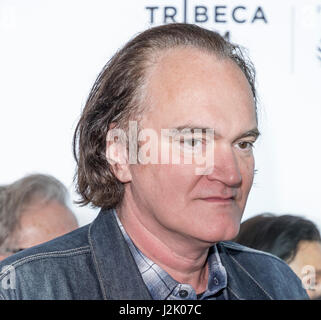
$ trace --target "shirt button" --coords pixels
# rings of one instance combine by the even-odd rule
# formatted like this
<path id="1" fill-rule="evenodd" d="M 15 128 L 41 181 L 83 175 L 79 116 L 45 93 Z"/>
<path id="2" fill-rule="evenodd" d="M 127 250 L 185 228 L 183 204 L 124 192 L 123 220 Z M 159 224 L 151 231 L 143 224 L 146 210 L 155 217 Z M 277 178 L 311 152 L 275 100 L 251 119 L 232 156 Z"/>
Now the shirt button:
<path id="1" fill-rule="evenodd" d="M 188 295 L 188 291 L 186 290 L 180 290 L 179 292 L 179 296 L 182 298 L 186 298 Z"/>
<path id="2" fill-rule="evenodd" d="M 217 278 L 215 276 L 214 280 L 214 284 L 217 285 L 219 284 L 219 282 Z"/>

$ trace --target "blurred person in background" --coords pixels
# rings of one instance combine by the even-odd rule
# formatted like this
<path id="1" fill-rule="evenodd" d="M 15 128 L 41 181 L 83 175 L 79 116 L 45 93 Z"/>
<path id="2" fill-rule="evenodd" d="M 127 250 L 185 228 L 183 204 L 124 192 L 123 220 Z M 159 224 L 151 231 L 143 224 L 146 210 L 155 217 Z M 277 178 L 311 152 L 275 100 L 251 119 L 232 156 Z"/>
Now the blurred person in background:
<path id="1" fill-rule="evenodd" d="M 289 215 L 283 215 L 279 216 L 269 213 L 264 213 L 253 217 L 243 222 L 240 227 L 240 231 L 234 241 L 245 246 L 270 253 L 278 257 L 286 262 L 298 276 L 311 299 L 321 299 L 321 238 L 320 233 L 316 225 L 311 221 L 299 216 Z"/>
<path id="2" fill-rule="evenodd" d="M 40 174 L 33 174 L 20 179 L 9 185 L 4 186 L 0 186 L 0 260 L 1 260 L 19 251 L 45 242 L 78 228 L 78 223 L 76 218 L 72 212 L 68 207 L 68 193 L 66 188 L 62 183 L 52 176 Z"/>

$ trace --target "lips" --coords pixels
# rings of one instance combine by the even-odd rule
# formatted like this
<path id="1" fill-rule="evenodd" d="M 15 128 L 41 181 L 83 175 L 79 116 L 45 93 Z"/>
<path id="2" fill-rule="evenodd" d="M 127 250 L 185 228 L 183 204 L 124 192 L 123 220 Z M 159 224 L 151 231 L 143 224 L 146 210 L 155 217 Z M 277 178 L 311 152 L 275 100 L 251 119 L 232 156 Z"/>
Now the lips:
<path id="1" fill-rule="evenodd" d="M 209 197 L 203 198 L 200 199 L 208 202 L 221 203 L 229 203 L 235 200 L 235 197 L 233 196 L 227 196 L 229 197 L 223 196 L 213 196 Z"/>

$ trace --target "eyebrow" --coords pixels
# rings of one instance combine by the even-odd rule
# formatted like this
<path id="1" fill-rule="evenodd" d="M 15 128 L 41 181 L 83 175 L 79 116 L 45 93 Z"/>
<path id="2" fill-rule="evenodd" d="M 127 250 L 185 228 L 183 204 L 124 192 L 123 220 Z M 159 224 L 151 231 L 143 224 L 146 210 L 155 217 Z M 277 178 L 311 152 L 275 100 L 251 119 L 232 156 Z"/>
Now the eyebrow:
<path id="1" fill-rule="evenodd" d="M 178 131 L 180 133 L 187 133 L 184 131 L 192 131 L 190 132 L 194 133 L 194 131 L 202 131 L 200 132 L 205 133 L 209 131 L 214 132 L 215 132 L 213 128 L 204 127 L 200 126 L 196 126 L 184 125 L 186 126 L 181 126 L 173 128 L 169 128 L 170 132 L 176 132 Z"/>
<path id="2" fill-rule="evenodd" d="M 216 133 L 214 128 L 205 127 L 199 126 L 183 125 L 175 128 L 170 128 L 169 130 L 173 132 L 177 131 L 176 130 L 181 133 L 184 133 L 184 130 L 190 130 L 192 133 L 197 130 L 201 130 L 203 134 L 209 131 L 213 131 L 215 136 L 217 136 L 221 137 L 221 135 Z M 235 139 L 235 140 L 244 139 L 242 138 L 252 137 L 256 140 L 261 134 L 258 129 L 259 128 L 254 128 L 242 134 Z"/>
<path id="3" fill-rule="evenodd" d="M 239 139 L 250 137 L 256 138 L 255 139 L 255 140 L 260 136 L 260 132 L 259 132 L 258 128 L 253 128 L 255 129 L 252 129 L 239 136 L 236 140 Z"/>

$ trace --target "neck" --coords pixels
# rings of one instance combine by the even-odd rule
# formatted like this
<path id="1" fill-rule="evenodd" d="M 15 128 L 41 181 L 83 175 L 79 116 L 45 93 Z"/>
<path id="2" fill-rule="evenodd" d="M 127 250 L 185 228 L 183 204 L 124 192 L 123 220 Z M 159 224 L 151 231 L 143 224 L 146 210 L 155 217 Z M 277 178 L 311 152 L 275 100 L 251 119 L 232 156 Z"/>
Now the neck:
<path id="1" fill-rule="evenodd" d="M 174 279 L 180 283 L 190 284 L 195 289 L 196 293 L 200 293 L 206 290 L 208 279 L 208 267 L 207 263 L 208 249 L 211 244 L 207 244 L 202 243 L 198 240 L 186 237 L 161 227 L 154 219 L 150 218 L 150 213 L 145 214 L 134 205 L 130 204 L 125 200 L 117 210 L 119 218 L 130 238 L 143 254 L 163 269 Z"/>

